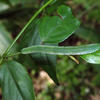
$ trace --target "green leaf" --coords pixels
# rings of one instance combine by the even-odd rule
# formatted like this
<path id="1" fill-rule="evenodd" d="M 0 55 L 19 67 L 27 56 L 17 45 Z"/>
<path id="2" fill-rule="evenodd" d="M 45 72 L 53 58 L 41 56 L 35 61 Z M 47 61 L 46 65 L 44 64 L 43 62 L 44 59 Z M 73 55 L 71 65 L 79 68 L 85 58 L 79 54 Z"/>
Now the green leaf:
<path id="1" fill-rule="evenodd" d="M 59 85 L 59 81 L 57 77 L 56 68 L 56 66 L 51 65 L 50 67 L 50 63 L 49 65 L 46 65 L 42 67 L 44 71 L 45 70 L 47 72 L 50 77 L 55 83 L 57 85 Z"/>
<path id="2" fill-rule="evenodd" d="M 31 61 L 33 61 L 33 60 L 39 64 L 43 64 L 41 65 L 42 69 L 44 69 L 56 84 L 58 84 L 58 80 L 56 74 L 56 56 L 52 55 L 54 56 L 50 55 L 38 53 L 33 54 L 29 55 L 31 57 Z M 38 28 L 39 20 L 35 20 L 37 21 L 33 21 L 25 31 L 25 32 L 21 39 L 21 43 L 19 49 L 20 50 L 23 48 L 28 47 L 34 45 L 38 45 L 42 44 L 42 42 L 39 35 Z M 22 58 L 23 59 L 23 57 L 20 57 L 20 60 Z M 24 60 L 26 63 L 27 61 L 24 59 Z M 48 44 L 43 44 L 46 45 Z M 49 43 L 48 45 L 50 45 Z M 25 56 L 24 58 L 26 58 Z M 32 64 L 31 66 L 33 66 Z"/>
<path id="3" fill-rule="evenodd" d="M 87 27 L 83 26 L 82 26 L 75 32 L 75 36 L 76 35 L 81 38 L 83 39 L 94 43 L 94 42 L 97 43 L 98 42 L 99 44 L 100 40 L 100 37 L 99 39 L 100 35 L 97 31 L 97 30 Z M 88 37 L 87 35 L 88 33 Z"/>
<path id="4" fill-rule="evenodd" d="M 41 44 L 39 43 L 41 43 L 38 33 L 38 28 L 37 24 L 39 23 L 39 20 L 37 19 L 31 22 L 31 23 L 27 28 L 21 38 L 20 45 L 19 46 L 19 50 L 20 50 L 25 47 L 27 47 L 31 45 Z"/>
<path id="5" fill-rule="evenodd" d="M 6 49 L 10 44 L 12 41 L 12 39 L 10 35 L 9 34 L 9 33 L 3 25 L 4 24 L 0 23 L 0 55 L 2 55 Z"/>
<path id="6" fill-rule="evenodd" d="M 19 48 L 20 51 L 22 48 L 28 47 L 34 45 L 38 45 L 42 44 L 42 42 L 39 35 L 38 30 L 38 26 L 39 20 L 35 20 L 37 21 L 33 21 L 26 30 L 23 36 L 22 36 Z M 50 64 L 55 65 L 55 62 L 53 61 L 56 61 L 56 56 L 46 55 L 40 53 L 40 54 L 35 53 L 34 56 L 32 53 L 31 55 L 33 59 L 39 62 L 44 63 L 44 61 L 47 65 L 49 61 L 49 64 L 52 63 Z M 44 45 L 46 45 L 45 43 Z M 50 45 L 49 43 L 48 45 Z"/>
<path id="7" fill-rule="evenodd" d="M 50 7 L 49 5 L 48 9 L 47 7 L 45 12 L 50 15 L 51 14 L 55 13 L 55 12 L 58 8 L 58 7 L 62 5 L 67 1 L 63 0 L 54 0 L 54 3 L 53 1 Z M 49 0 L 45 0 L 44 3 L 48 1 Z"/>
<path id="8" fill-rule="evenodd" d="M 56 46 L 49 46 L 43 45 L 33 46 L 26 48 L 22 49 L 21 53 L 22 51 L 22 54 L 39 53 L 47 54 L 58 55 L 82 55 L 92 53 L 97 51 L 100 50 L 100 44 L 90 44 L 90 45 L 76 46 L 69 46 L 65 47 L 61 46 L 62 47 Z"/>
<path id="9" fill-rule="evenodd" d="M 9 0 L 9 1 L 12 5 L 23 4 L 28 3 L 26 4 L 31 3 L 35 0 Z"/>
<path id="10" fill-rule="evenodd" d="M 72 14 L 71 9 L 68 7 L 63 5 L 59 7 L 58 12 L 58 13 L 60 17 L 56 16 L 51 17 L 47 16 L 46 16 L 43 18 L 41 18 L 39 26 L 39 31 L 40 37 L 43 43 L 58 43 L 65 40 L 66 39 L 70 36 L 71 36 L 74 31 L 79 27 L 80 23 Z"/>
<path id="11" fill-rule="evenodd" d="M 1 64 L 0 75 L 0 83 L 2 88 L 2 92 L 3 94 L 4 100 L 35 100 L 35 98 L 33 90 L 33 86 L 32 81 L 28 75 L 28 74 L 21 64 L 18 63 L 14 61 L 9 61 L 7 62 L 2 65 Z"/>
<path id="12" fill-rule="evenodd" d="M 100 64 L 100 51 L 96 51 L 96 52 L 90 54 L 82 55 L 81 54 L 81 58 L 82 58 L 88 62 L 91 63 L 96 64 Z"/>
<path id="13" fill-rule="evenodd" d="M 100 86 L 100 73 L 96 73 L 96 74 L 93 79 L 92 81 L 92 85 L 96 86 Z"/>

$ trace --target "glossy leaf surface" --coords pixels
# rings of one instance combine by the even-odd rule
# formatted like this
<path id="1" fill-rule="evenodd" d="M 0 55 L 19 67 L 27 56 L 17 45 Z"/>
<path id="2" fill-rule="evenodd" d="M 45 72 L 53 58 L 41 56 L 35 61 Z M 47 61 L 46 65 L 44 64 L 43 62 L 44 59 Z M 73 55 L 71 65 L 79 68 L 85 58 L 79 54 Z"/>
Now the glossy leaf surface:
<path id="1" fill-rule="evenodd" d="M 81 57 L 85 60 L 90 63 L 96 64 L 100 64 L 100 51 L 95 52 L 90 54 L 85 55 L 81 55 Z"/>
<path id="2" fill-rule="evenodd" d="M 14 61 L 9 61 L 7 62 L 2 65 L 1 64 L 0 75 L 0 83 L 2 88 L 2 92 L 3 94 L 4 100 L 35 100 L 33 89 L 33 86 L 32 81 L 28 75 L 28 74 L 21 64 L 18 63 Z"/>
<path id="3" fill-rule="evenodd" d="M 65 40 L 66 39 L 70 36 L 71 36 L 74 31 L 79 27 L 80 23 L 73 15 L 70 8 L 66 6 L 63 5 L 59 7 L 58 11 L 57 11 L 60 17 L 56 16 L 51 17 L 47 16 L 46 16 L 40 20 L 39 29 L 40 39 L 41 37 L 42 42 L 47 43 L 58 43 Z"/>

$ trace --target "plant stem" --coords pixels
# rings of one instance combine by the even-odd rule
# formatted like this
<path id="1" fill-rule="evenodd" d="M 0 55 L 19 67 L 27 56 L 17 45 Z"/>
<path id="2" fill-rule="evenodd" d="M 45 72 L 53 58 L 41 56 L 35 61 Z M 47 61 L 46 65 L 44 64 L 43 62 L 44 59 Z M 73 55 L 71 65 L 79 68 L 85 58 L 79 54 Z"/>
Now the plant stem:
<path id="1" fill-rule="evenodd" d="M 11 57 L 16 56 L 21 54 L 21 52 L 17 52 L 17 53 L 7 55 L 6 57 Z"/>
<path id="2" fill-rule="evenodd" d="M 41 11 L 49 5 L 53 0 L 50 0 L 40 8 L 33 16 L 25 26 L 18 35 L 12 43 L 6 50 L 3 55 L 1 59 L 4 57 L 6 57 L 8 53 L 13 46 L 19 38 L 23 33 L 25 30 L 31 23 L 41 12 Z M 2 62 L 3 61 L 0 62 L 1 64 Z"/>

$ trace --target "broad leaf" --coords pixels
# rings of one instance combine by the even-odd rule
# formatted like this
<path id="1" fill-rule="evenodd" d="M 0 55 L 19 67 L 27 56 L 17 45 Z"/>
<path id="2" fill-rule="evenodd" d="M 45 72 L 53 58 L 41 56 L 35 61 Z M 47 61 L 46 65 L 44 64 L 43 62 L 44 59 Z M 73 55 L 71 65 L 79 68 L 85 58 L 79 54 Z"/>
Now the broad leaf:
<path id="1" fill-rule="evenodd" d="M 80 23 L 73 15 L 70 8 L 66 6 L 63 5 L 59 7 L 58 12 L 58 13 L 60 17 L 56 16 L 51 17 L 47 16 L 43 18 L 41 18 L 39 26 L 39 31 L 40 37 L 43 43 L 58 43 L 65 40 L 66 39 L 70 36 L 71 36 L 74 31 L 79 27 Z"/>
<path id="2" fill-rule="evenodd" d="M 96 64 L 100 64 L 100 51 L 98 51 L 96 52 L 90 54 L 82 55 L 80 56 L 85 60 L 90 63 Z"/>
<path id="3" fill-rule="evenodd" d="M 32 81 L 28 75 L 28 74 L 21 64 L 18 63 L 14 61 L 10 61 L 8 62 L 7 62 L 2 65 L 1 64 L 0 75 L 0 83 L 2 88 L 2 92 L 3 94 L 4 100 L 35 100 L 33 89 L 33 86 Z"/>
<path id="4" fill-rule="evenodd" d="M 37 53 L 29 55 L 31 57 L 31 61 L 34 60 L 34 61 L 42 64 L 44 64 L 40 66 L 48 73 L 48 74 L 57 85 L 58 83 L 58 82 L 56 74 L 56 56 L 48 55 L 46 54 Z M 38 45 L 42 44 L 42 42 L 40 38 L 38 30 L 38 26 L 39 20 L 35 20 L 37 21 L 33 21 L 26 30 L 22 38 L 21 39 L 20 49 L 19 47 L 20 51 L 22 48 L 28 47 L 34 45 Z M 32 66 L 34 65 L 30 65 L 28 66 Z M 46 45 L 45 43 L 44 45 Z M 50 45 L 49 43 L 48 45 Z M 20 58 L 21 60 L 21 57 Z M 24 60 L 25 62 L 25 59 Z M 50 66 L 47 66 L 48 65 Z"/>
<path id="5" fill-rule="evenodd" d="M 90 44 L 90 45 L 76 46 L 69 46 L 65 47 L 53 46 L 44 46 L 46 45 L 33 46 L 26 48 L 22 49 L 22 54 L 38 53 L 48 54 L 57 55 L 82 55 L 92 53 L 97 51 L 100 50 L 100 44 Z"/>
<path id="6" fill-rule="evenodd" d="M 42 42 L 38 33 L 38 26 L 39 20 L 35 20 L 37 21 L 33 21 L 30 25 L 26 30 L 22 38 L 21 39 L 21 44 L 19 48 L 21 50 L 23 48 L 28 47 L 34 45 L 38 45 L 42 44 Z M 52 56 L 52 58 L 53 59 L 49 59 L 51 56 L 49 55 L 37 54 L 37 53 L 33 55 L 31 55 L 33 59 L 34 57 L 34 61 L 35 59 L 36 61 L 44 63 L 44 60 L 46 64 L 47 63 L 48 65 L 48 60 L 50 64 L 51 62 L 54 66 L 55 65 L 54 60 L 55 59 L 57 58 L 54 56 Z"/>
<path id="7" fill-rule="evenodd" d="M 27 47 L 33 44 L 33 45 L 40 44 L 41 43 L 40 39 L 37 34 L 38 34 L 38 29 L 37 25 L 39 22 L 39 21 L 37 18 L 36 20 L 31 22 L 31 23 L 27 28 L 23 34 L 21 38 L 20 45 L 19 46 L 19 50 L 20 50 L 25 47 Z"/>

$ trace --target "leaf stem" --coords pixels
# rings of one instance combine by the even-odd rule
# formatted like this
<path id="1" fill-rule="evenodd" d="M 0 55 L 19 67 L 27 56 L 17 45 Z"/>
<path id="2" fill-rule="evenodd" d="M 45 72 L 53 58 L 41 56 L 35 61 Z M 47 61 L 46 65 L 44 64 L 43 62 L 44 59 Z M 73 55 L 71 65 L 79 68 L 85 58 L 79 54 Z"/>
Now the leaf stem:
<path id="1" fill-rule="evenodd" d="M 4 57 L 6 57 L 8 53 L 13 46 L 19 38 L 21 36 L 25 30 L 31 23 L 41 12 L 41 11 L 49 5 L 53 0 L 50 0 L 40 8 L 33 16 L 29 21 L 24 27 L 15 39 L 12 43 L 6 50 L 3 55 L 1 59 Z M 2 62 L 3 61 L 0 62 L 1 64 Z"/>
<path id="2" fill-rule="evenodd" d="M 17 53 L 7 55 L 6 57 L 11 57 L 16 56 L 21 54 L 21 52 L 17 52 Z"/>

